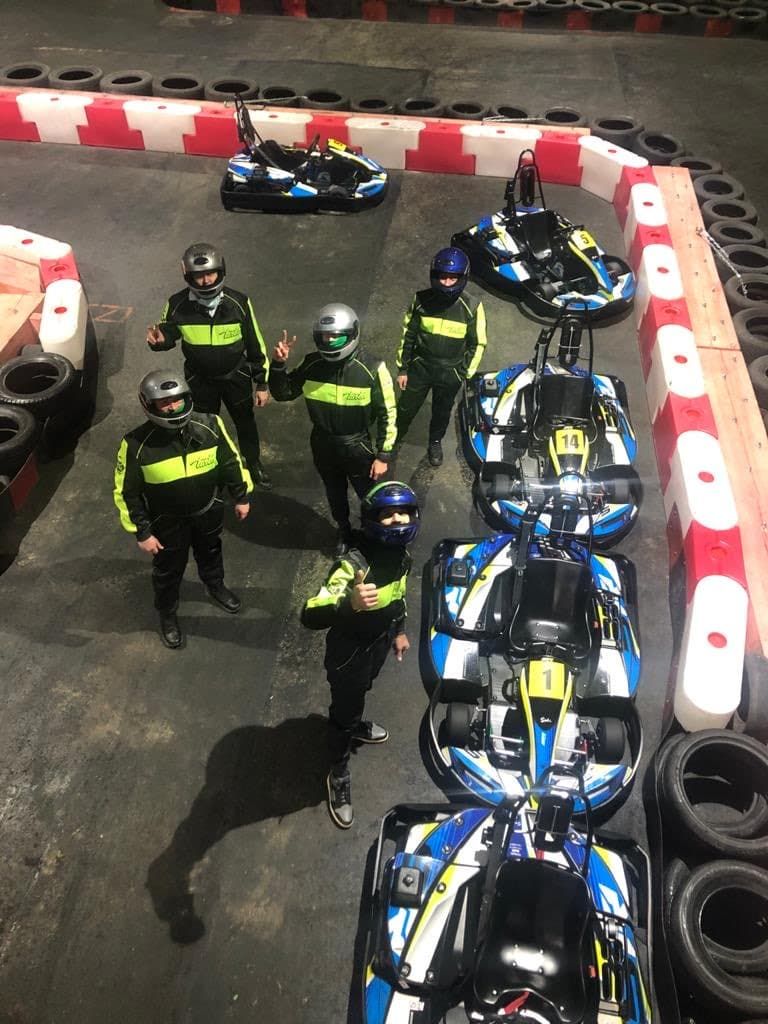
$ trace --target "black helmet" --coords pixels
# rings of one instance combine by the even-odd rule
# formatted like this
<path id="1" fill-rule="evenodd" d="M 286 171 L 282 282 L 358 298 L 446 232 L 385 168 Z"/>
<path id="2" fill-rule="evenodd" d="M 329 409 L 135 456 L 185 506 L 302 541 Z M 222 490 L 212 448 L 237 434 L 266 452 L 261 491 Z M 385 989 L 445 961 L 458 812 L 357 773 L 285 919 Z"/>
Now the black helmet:
<path id="1" fill-rule="evenodd" d="M 189 246 L 182 257 L 182 266 L 184 278 L 192 291 L 201 298 L 210 299 L 219 294 L 223 288 L 226 269 L 223 256 L 215 246 L 201 242 Z M 216 282 L 212 285 L 207 287 L 201 287 L 194 282 L 194 275 L 213 272 L 217 274 Z"/>
<path id="2" fill-rule="evenodd" d="M 359 347 L 360 338 L 360 328 L 358 316 L 351 307 L 341 303 L 332 303 L 323 307 L 319 312 L 313 326 L 313 337 L 316 347 L 323 358 L 329 361 L 342 361 L 352 354 Z"/>
<path id="3" fill-rule="evenodd" d="M 168 370 L 159 370 L 148 373 L 139 384 L 139 398 L 147 418 L 158 426 L 174 430 L 179 429 L 187 423 L 193 411 L 193 403 L 190 390 L 183 376 Z M 157 399 L 180 398 L 184 403 L 181 410 L 162 412 L 156 406 Z"/>
<path id="4" fill-rule="evenodd" d="M 447 247 L 437 252 L 433 258 L 430 267 L 430 281 L 432 289 L 454 299 L 458 298 L 466 285 L 469 271 L 469 259 L 462 249 L 454 247 Z M 451 276 L 457 278 L 456 284 L 450 286 L 444 285 L 439 281 L 442 276 Z"/>
<path id="5" fill-rule="evenodd" d="M 407 545 L 416 537 L 420 526 L 420 510 L 416 494 L 407 484 L 397 481 L 389 481 L 376 484 L 365 496 L 361 503 L 361 523 L 364 534 L 368 537 L 381 543 L 395 545 Z M 385 525 L 379 521 L 383 514 L 399 511 L 409 512 L 410 523 Z"/>

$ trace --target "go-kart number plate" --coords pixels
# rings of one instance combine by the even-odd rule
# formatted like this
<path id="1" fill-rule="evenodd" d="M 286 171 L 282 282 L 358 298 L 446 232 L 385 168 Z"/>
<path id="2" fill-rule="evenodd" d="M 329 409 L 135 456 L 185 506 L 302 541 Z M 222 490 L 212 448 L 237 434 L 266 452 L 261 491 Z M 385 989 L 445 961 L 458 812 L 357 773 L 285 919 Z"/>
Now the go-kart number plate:
<path id="1" fill-rule="evenodd" d="M 586 438 L 583 430 L 573 428 L 562 428 L 555 431 L 555 449 L 557 455 L 584 455 L 586 448 Z"/>
<path id="2" fill-rule="evenodd" d="M 581 250 L 586 250 L 596 245 L 595 240 L 588 231 L 582 229 L 573 233 L 572 238 L 574 244 Z"/>
<path id="3" fill-rule="evenodd" d="M 332 138 L 328 138 L 327 143 L 328 148 L 329 148 L 343 152 L 347 151 L 348 148 L 346 144 L 338 140 Z"/>
<path id="4" fill-rule="evenodd" d="M 562 663 L 551 661 L 535 661 L 530 663 L 528 675 L 528 694 L 531 699 L 545 699 L 564 700 L 566 686 L 565 667 Z"/>

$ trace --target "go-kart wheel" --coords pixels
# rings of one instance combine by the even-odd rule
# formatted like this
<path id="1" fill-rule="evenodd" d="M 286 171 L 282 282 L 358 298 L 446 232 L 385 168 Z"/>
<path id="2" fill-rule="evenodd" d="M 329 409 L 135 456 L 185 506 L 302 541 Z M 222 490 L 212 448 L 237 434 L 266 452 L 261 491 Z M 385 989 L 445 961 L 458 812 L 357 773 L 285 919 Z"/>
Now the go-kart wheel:
<path id="1" fill-rule="evenodd" d="M 468 747 L 470 739 L 470 725 L 474 709 L 472 705 L 460 702 L 452 702 L 447 705 L 445 721 L 445 736 L 447 745 L 454 747 Z"/>
<path id="2" fill-rule="evenodd" d="M 631 269 L 627 263 L 618 257 L 610 255 L 603 255 L 602 259 L 608 273 L 614 283 L 617 283 L 619 278 L 631 272 Z"/>
<path id="3" fill-rule="evenodd" d="M 551 301 L 558 295 L 558 287 L 550 282 L 539 282 L 538 289 L 542 298 L 547 301 Z"/>
<path id="4" fill-rule="evenodd" d="M 621 720 L 614 718 L 600 718 L 596 730 L 596 741 L 595 758 L 600 764 L 619 764 L 623 760 L 626 741 L 625 729 Z"/>

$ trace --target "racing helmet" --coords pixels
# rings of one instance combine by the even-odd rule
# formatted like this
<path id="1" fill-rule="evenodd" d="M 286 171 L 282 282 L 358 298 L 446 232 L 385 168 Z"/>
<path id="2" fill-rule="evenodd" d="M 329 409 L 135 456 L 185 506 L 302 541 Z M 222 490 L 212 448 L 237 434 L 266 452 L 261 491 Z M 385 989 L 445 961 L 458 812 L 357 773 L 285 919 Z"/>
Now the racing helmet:
<path id="1" fill-rule="evenodd" d="M 202 299 L 211 299 L 218 295 L 223 289 L 226 270 L 224 257 L 216 247 L 208 243 L 200 242 L 189 246 L 184 253 L 182 259 L 182 267 L 184 279 L 194 293 Z M 201 287 L 195 283 L 193 275 L 214 272 L 218 274 L 215 283 L 207 287 Z"/>
<path id="2" fill-rule="evenodd" d="M 171 430 L 181 429 L 188 421 L 194 409 L 191 392 L 184 378 L 176 372 L 168 370 L 154 370 L 144 376 L 139 385 L 139 398 L 147 418 L 156 425 Z M 163 412 L 156 405 L 158 399 L 181 398 L 184 404 L 180 410 Z"/>
<path id="3" fill-rule="evenodd" d="M 469 270 L 469 259 L 462 249 L 454 247 L 446 247 L 435 254 L 430 265 L 430 282 L 433 290 L 456 300 L 464 289 L 467 282 Z M 448 286 L 441 284 L 439 278 L 443 276 L 455 276 L 459 279 L 454 285 Z"/>
<path id="4" fill-rule="evenodd" d="M 313 325 L 313 339 L 321 356 L 328 361 L 341 361 L 351 356 L 360 344 L 360 328 L 358 316 L 352 308 L 342 303 L 332 303 L 323 307 L 319 312 Z"/>
<path id="5" fill-rule="evenodd" d="M 418 533 L 420 526 L 420 510 L 417 496 L 407 484 L 397 481 L 389 481 L 377 484 L 367 492 L 361 503 L 361 524 L 363 533 L 370 539 L 389 545 L 406 545 L 412 542 Z M 383 513 L 396 511 L 395 510 L 407 511 L 410 515 L 410 522 L 406 524 L 397 524 L 385 525 L 379 521 Z"/>

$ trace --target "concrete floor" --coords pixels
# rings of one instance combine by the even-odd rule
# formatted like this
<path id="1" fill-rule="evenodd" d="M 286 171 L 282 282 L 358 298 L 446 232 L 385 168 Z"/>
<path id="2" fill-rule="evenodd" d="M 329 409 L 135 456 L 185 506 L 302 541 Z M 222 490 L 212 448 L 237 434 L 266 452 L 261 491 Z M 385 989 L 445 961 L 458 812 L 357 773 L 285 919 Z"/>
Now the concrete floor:
<path id="1" fill-rule="evenodd" d="M 190 241 L 208 237 L 227 253 L 230 283 L 250 292 L 268 341 L 286 326 L 307 350 L 312 312 L 331 298 L 348 301 L 364 316 L 366 346 L 392 360 L 404 306 L 425 279 L 429 257 L 453 232 L 500 204 L 502 185 L 492 180 L 396 173 L 387 203 L 358 217 L 271 217 L 223 212 L 216 194 L 221 162 L 156 154 L 0 143 L 4 220 L 72 242 L 97 318 L 106 304 L 124 308 L 124 322 L 96 322 L 101 379 L 95 421 L 72 456 L 47 465 L 30 504 L 0 545 L 11 564 L 0 582 L 4 592 L 0 796 L 4 867 L 0 883 L 0 1022 L 18 1024 L 251 1021 L 327 1024 L 359 1019 L 348 991 L 357 977 L 355 938 L 366 859 L 384 810 L 397 801 L 442 799 L 418 755 L 418 730 L 425 703 L 414 650 L 404 666 L 386 665 L 369 707 L 393 732 L 387 747 L 363 750 L 353 763 L 354 829 L 346 835 L 332 827 L 324 806 L 322 635 L 306 633 L 296 621 L 300 604 L 325 571 L 331 528 L 306 448 L 307 420 L 302 404 L 271 405 L 259 415 L 276 492 L 258 495 L 246 524 L 228 521 L 224 548 L 229 582 L 245 599 L 241 617 L 220 615 L 204 601 L 192 574 L 184 586 L 182 616 L 190 638 L 186 650 L 168 653 L 155 636 L 147 563 L 120 529 L 110 495 L 114 454 L 122 432 L 141 421 L 134 390 L 141 373 L 161 363 L 144 346 L 144 331 L 178 283 L 178 257 Z M 761 43 L 664 37 L 515 35 L 489 30 L 172 14 L 159 2 L 90 4 L 4 0 L 5 62 L 36 57 L 54 65 L 93 61 L 103 67 L 249 74 L 261 81 L 405 97 L 423 89 L 449 100 L 474 96 L 540 108 L 566 101 L 595 115 L 625 111 L 685 139 L 691 152 L 719 157 L 764 210 L 765 50 Z M 620 549 L 638 563 L 645 661 L 639 704 L 650 750 L 658 737 L 670 652 L 664 520 L 631 319 L 598 332 L 598 365 L 626 379 L 638 434 L 646 500 L 638 526 Z M 406 444 L 397 472 L 416 486 L 424 501 L 424 526 L 413 552 L 418 567 L 441 536 L 472 533 L 478 527 L 451 444 L 444 468 L 430 471 L 418 444 Z M 490 335 L 487 369 L 527 355 L 538 328 L 507 303 L 486 296 Z M 547 198 L 617 252 L 621 237 L 610 206 L 574 190 L 551 187 Z M 639 789 L 610 825 L 643 839 Z M 173 922 L 192 904 L 204 930 L 182 933 Z M 423 413 L 408 438 L 416 442 L 427 426 Z M 418 618 L 418 573 L 410 604 Z"/>

